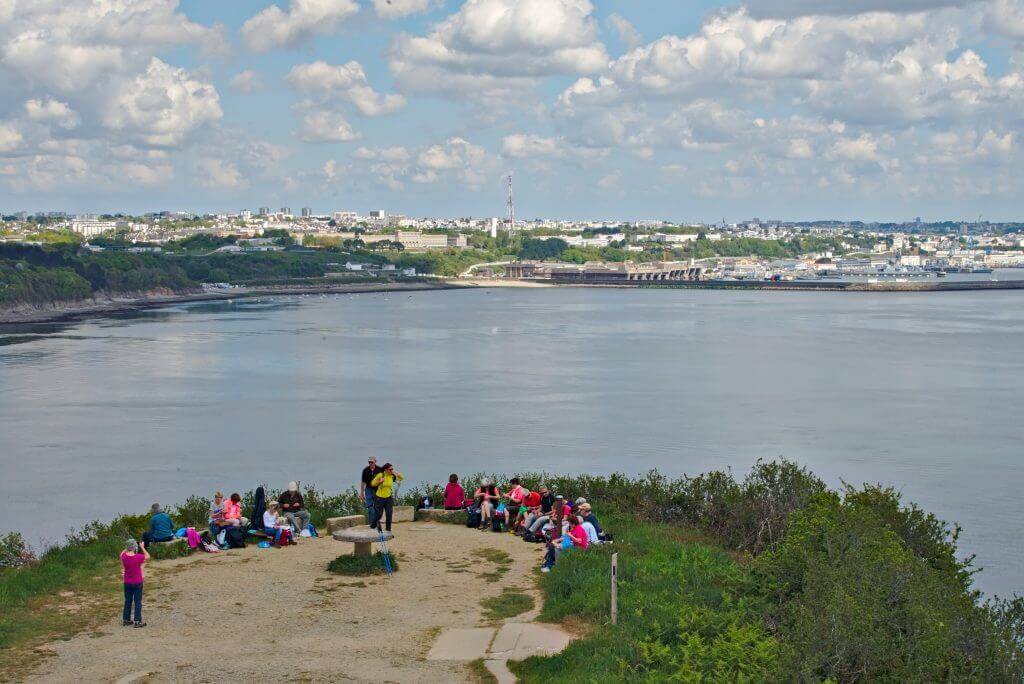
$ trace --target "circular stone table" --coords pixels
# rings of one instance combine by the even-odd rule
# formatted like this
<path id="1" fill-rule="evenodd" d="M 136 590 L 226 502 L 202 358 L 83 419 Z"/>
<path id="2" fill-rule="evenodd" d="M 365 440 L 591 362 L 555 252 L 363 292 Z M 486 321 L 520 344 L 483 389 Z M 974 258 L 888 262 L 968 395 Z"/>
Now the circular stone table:
<path id="1" fill-rule="evenodd" d="M 367 556 L 372 555 L 372 544 L 381 542 L 381 533 L 369 528 L 364 527 L 362 528 L 349 528 L 335 531 L 332 535 L 334 540 L 352 543 L 354 544 L 354 555 L 359 556 Z M 393 533 L 389 531 L 383 531 L 383 538 L 385 541 L 393 539 Z"/>

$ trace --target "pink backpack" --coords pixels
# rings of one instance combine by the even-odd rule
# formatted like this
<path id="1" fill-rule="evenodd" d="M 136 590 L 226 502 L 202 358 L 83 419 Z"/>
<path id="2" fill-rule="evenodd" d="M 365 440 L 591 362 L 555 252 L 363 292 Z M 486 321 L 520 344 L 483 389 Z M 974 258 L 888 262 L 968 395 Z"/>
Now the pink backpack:
<path id="1" fill-rule="evenodd" d="M 194 549 L 198 547 L 202 544 L 201 538 L 197 531 L 193 527 L 189 527 L 186 531 L 186 536 L 187 542 L 190 548 Z"/>

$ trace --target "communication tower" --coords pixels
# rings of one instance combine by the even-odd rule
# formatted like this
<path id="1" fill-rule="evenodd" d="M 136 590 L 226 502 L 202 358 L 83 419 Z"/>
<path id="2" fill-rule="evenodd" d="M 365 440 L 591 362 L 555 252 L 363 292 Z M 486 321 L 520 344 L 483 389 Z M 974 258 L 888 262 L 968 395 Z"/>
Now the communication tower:
<path id="1" fill-rule="evenodd" d="M 507 188 L 507 202 L 506 200 L 507 215 L 506 219 L 509 231 L 513 232 L 515 228 L 515 214 L 513 194 L 513 177 L 511 171 L 506 178 Z"/>

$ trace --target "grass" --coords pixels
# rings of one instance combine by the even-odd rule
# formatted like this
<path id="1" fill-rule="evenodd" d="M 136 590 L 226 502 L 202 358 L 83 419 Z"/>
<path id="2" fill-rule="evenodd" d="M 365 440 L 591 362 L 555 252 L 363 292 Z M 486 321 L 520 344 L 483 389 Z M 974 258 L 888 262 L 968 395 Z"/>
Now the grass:
<path id="1" fill-rule="evenodd" d="M 534 606 L 534 601 L 533 597 L 517 589 L 506 588 L 500 595 L 483 599 L 480 604 L 485 610 L 485 617 L 491 620 L 499 620 L 517 616 L 532 610 Z"/>
<path id="2" fill-rule="evenodd" d="M 488 548 L 482 548 L 474 551 L 471 555 L 481 560 L 495 564 L 493 570 L 482 572 L 477 575 L 480 579 L 492 581 L 500 579 L 505 574 L 509 571 L 513 563 L 512 557 L 507 553 L 498 549 Z"/>
<path id="3" fill-rule="evenodd" d="M 347 554 L 337 557 L 328 564 L 328 570 L 333 573 L 348 576 L 368 576 L 386 573 L 384 559 L 378 552 L 370 556 L 360 556 Z M 391 560 L 392 571 L 397 572 L 400 568 L 397 560 L 393 554 Z"/>
<path id="4" fill-rule="evenodd" d="M 581 619 L 595 626 L 589 635 L 572 643 L 564 652 L 551 657 L 536 657 L 508 665 L 522 682 L 536 682 L 568 679 L 581 682 L 699 680 L 714 672 L 712 679 L 726 681 L 771 679 L 777 668 L 778 643 L 764 633 L 759 611 L 739 598 L 749 581 L 748 571 L 721 548 L 681 540 L 676 526 L 640 522 L 626 515 L 605 516 L 604 525 L 617 533 L 615 544 L 562 555 L 553 571 L 539 581 L 546 600 L 540 618 L 554 623 Z M 616 626 L 610 624 L 610 559 L 612 552 L 619 552 L 619 620 Z"/>
<path id="5" fill-rule="evenodd" d="M 476 684 L 497 684 L 498 680 L 487 668 L 483 659 L 481 658 L 468 663 L 471 672 L 472 680 Z"/>

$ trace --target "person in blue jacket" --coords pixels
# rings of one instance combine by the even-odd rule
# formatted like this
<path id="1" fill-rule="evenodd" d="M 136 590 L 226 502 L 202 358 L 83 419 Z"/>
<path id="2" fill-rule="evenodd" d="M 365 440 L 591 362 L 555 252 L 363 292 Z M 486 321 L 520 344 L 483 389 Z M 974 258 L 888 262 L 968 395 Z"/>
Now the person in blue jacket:
<path id="1" fill-rule="evenodd" d="M 175 528 L 171 517 L 164 511 L 158 503 L 154 503 L 151 508 L 151 515 L 147 531 L 143 533 L 142 538 L 143 546 L 147 548 L 154 542 L 166 542 L 174 539 Z"/>

